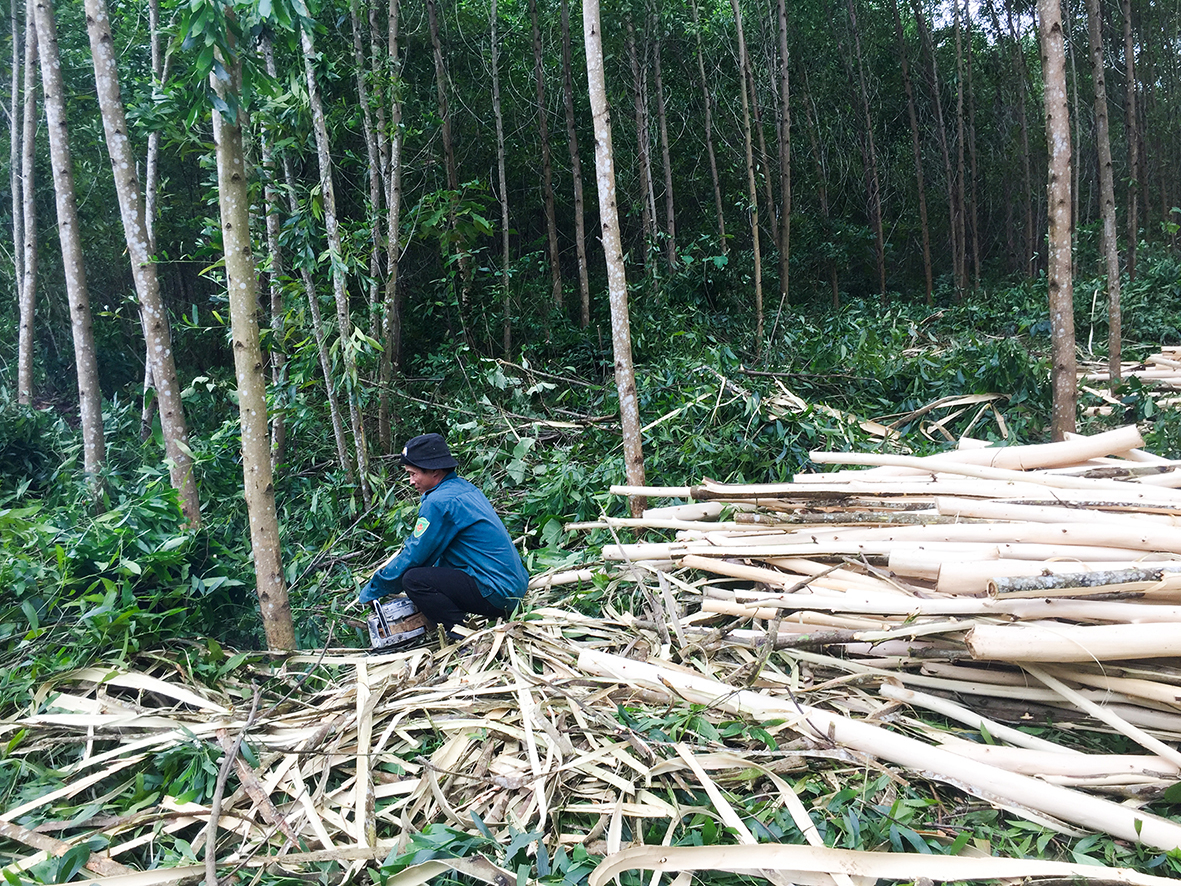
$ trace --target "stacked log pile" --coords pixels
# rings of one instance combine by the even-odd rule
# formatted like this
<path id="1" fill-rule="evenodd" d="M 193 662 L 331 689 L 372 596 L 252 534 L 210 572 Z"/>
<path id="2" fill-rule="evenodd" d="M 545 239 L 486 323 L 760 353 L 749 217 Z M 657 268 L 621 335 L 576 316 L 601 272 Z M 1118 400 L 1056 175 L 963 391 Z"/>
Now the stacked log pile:
<path id="1" fill-rule="evenodd" d="M 498 885 L 520 878 L 496 853 L 529 832 L 536 864 L 586 850 L 590 884 L 600 886 L 624 870 L 738 872 L 780 883 L 863 884 L 885 879 L 1092 878 L 1155 885 L 1169 881 L 1134 871 L 1025 860 L 835 850 L 824 844 L 825 807 L 799 796 L 801 781 L 817 773 L 836 788 L 877 769 L 899 781 L 944 782 L 974 799 L 1071 836 L 1098 832 L 1167 852 L 1181 846 L 1181 826 L 1144 808 L 1181 778 L 1181 526 L 1181 494 L 1171 464 L 1144 453 L 1134 427 L 1059 444 L 960 451 L 927 458 L 816 452 L 813 460 L 871 467 L 802 475 L 789 484 L 617 490 L 693 501 L 649 511 L 642 520 L 602 520 L 614 533 L 659 530 L 673 539 L 611 545 L 602 552 L 614 567 L 537 577 L 529 604 L 511 621 L 470 630 L 462 643 L 376 655 L 341 649 L 288 657 L 245 656 L 210 685 L 177 650 L 57 677 L 25 710 L 0 722 L 10 759 L 54 760 L 57 770 L 13 789 L 0 819 L 6 877 L 44 870 L 46 859 L 89 845 L 88 877 L 119 886 L 149 886 L 229 875 L 322 878 L 332 862 L 331 883 L 370 877 L 360 869 L 413 850 L 417 833 L 437 825 L 490 838 L 486 847 L 462 858 L 420 858 L 387 868 L 381 880 L 408 885 L 453 872 Z M 705 814 L 726 828 L 730 845 L 684 846 L 687 823 Z M 744 800 L 757 794 L 762 810 L 780 810 L 798 829 L 772 843 Z M 934 844 L 964 847 L 964 827 L 949 810 L 926 831 Z M 1085 753 L 1087 731 L 1124 735 L 1137 753 Z M 642 727 L 682 708 L 700 725 L 678 734 Z M 577 614 L 573 603 L 606 587 L 597 617 Z M 160 866 L 161 850 L 182 844 L 191 863 Z M 156 802 L 141 799 L 165 770 Z M 177 756 L 197 761 L 181 774 Z"/>
<path id="2" fill-rule="evenodd" d="M 1141 382 L 1156 408 L 1174 408 L 1181 404 L 1181 347 L 1166 347 L 1138 362 L 1125 362 L 1121 364 L 1120 380 L 1124 382 L 1134 378 Z M 1084 407 L 1085 414 L 1093 416 L 1121 415 L 1126 408 L 1126 404 L 1109 394 L 1104 388 L 1110 387 L 1112 378 L 1110 370 L 1105 364 L 1080 365 L 1079 380 L 1080 390 L 1099 399 L 1101 404 Z"/>
<path id="3" fill-rule="evenodd" d="M 613 488 L 617 494 L 683 496 L 695 504 L 649 511 L 643 519 L 606 521 L 616 527 L 676 529 L 675 542 L 609 545 L 603 556 L 659 576 L 686 566 L 712 577 L 693 586 L 701 596 L 700 612 L 674 626 L 685 642 L 705 642 L 723 632 L 730 642 L 790 651 L 790 659 L 876 687 L 881 696 L 938 713 L 1011 742 L 1012 748 L 986 747 L 945 734 L 932 739 L 951 754 L 938 765 L 959 766 L 954 756 L 1040 777 L 1046 783 L 1084 786 L 1134 803 L 1156 795 L 1178 780 L 1181 696 L 1181 474 L 1176 463 L 1144 453 L 1134 426 L 1052 445 L 965 449 L 925 458 L 858 453 L 813 452 L 815 463 L 869 465 L 870 469 L 809 474 L 780 485 L 730 486 L 708 482 L 692 488 Z M 1147 752 L 1118 760 L 1090 759 L 1013 730 L 1000 721 L 1054 724 L 1121 733 Z M 936 769 L 935 754 L 904 748 L 892 759 L 878 734 L 863 749 L 909 767 Z M 1041 806 L 1022 790 L 1005 801 L 1092 828 L 1097 825 Z M 810 713 L 843 743 L 853 744 L 830 719 Z M 963 787 L 969 779 L 946 771 L 946 779 Z M 998 788 L 980 791 L 997 799 Z"/>

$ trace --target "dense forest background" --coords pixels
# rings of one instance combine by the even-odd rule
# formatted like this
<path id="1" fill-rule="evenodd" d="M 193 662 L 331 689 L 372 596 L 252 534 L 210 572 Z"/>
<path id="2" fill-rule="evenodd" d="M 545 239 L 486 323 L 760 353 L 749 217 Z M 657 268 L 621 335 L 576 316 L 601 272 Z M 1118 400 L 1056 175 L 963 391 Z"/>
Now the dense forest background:
<path id="1" fill-rule="evenodd" d="M 261 351 L 252 368 L 267 378 L 265 414 L 273 480 L 260 484 L 277 512 L 270 580 L 293 591 L 299 644 L 327 642 L 324 594 L 338 591 L 341 608 L 414 508 L 392 457 L 407 436 L 432 429 L 447 434 L 467 467 L 503 508 L 535 571 L 578 556 L 561 548 L 561 522 L 620 506 L 600 493 L 623 478 L 611 324 L 581 7 L 553 2 L 337 4 L 211 3 L 14 3 L 5 54 L 12 80 L 4 115 L 11 137 L 1 210 L 8 231 L 0 322 L 29 336 L 1 341 L 3 517 L 19 622 L 40 625 L 57 606 L 141 610 L 134 632 L 116 618 L 106 628 L 125 638 L 182 615 L 230 642 L 259 643 L 257 611 L 246 602 L 259 570 L 242 478 L 253 470 L 238 412 L 243 384 L 232 292 L 246 278 Z M 783 388 L 862 416 L 902 415 L 943 395 L 1002 393 L 995 423 L 965 428 L 996 439 L 1044 440 L 1048 434 L 1047 141 L 1037 9 L 1025 2 L 665 2 L 603 4 L 602 42 L 621 234 L 649 481 L 778 478 L 805 467 L 813 445 L 880 445 L 827 412 L 769 419 L 760 404 Z M 1112 276 L 1104 274 L 1102 170 L 1109 167 L 1125 340 L 1159 344 L 1176 340 L 1181 171 L 1181 11 L 1172 3 L 1130 0 L 1061 6 L 1070 117 L 1074 299 L 1082 356 L 1107 357 Z M 131 159 L 114 165 L 140 187 L 134 199 L 117 187 L 95 33 L 99 13 L 107 14 Z M 135 270 L 153 267 L 182 407 L 156 410 L 164 383 L 144 345 L 158 340 Z M 90 328 L 106 449 L 93 464 L 76 347 Z M 244 221 L 229 226 L 218 123 L 240 134 Z M 67 145 L 78 223 L 65 227 L 49 135 Z M 140 201 L 151 261 L 138 261 L 119 211 Z M 1152 407 L 1137 389 L 1119 390 L 1133 419 Z M 187 505 L 175 465 L 183 458 L 197 497 Z M 77 320 L 79 279 L 94 319 Z M 55 15 L 57 45 L 34 38 Z M 66 227 L 77 233 L 77 253 L 58 247 Z M 47 86 L 46 70 L 61 71 L 60 93 Z M 247 253 L 250 271 L 229 267 Z"/>

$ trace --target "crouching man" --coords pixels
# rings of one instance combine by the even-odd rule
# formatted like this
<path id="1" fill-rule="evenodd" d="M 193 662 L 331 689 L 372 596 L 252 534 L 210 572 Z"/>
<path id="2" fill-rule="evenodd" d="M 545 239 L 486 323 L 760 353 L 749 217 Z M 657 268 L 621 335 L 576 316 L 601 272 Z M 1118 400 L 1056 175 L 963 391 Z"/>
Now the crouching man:
<path id="1" fill-rule="evenodd" d="M 509 616 L 525 593 L 529 577 L 506 529 L 483 492 L 454 472 L 458 465 L 440 434 L 425 434 L 412 438 L 402 450 L 401 461 L 408 478 L 423 498 L 412 534 L 400 551 L 379 568 L 360 593 L 362 604 L 402 591 L 428 619 L 443 627 L 452 640 L 460 636 L 451 629 L 464 622 L 468 614 L 478 614 L 492 619 Z"/>

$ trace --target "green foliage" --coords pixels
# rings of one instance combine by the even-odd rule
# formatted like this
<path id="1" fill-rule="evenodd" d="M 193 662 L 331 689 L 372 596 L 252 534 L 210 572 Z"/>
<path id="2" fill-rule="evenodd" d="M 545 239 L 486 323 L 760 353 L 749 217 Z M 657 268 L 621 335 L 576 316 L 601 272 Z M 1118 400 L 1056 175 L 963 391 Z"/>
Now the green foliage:
<path id="1" fill-rule="evenodd" d="M 42 494 L 51 482 L 64 459 L 62 439 L 65 435 L 62 423 L 53 413 L 15 404 L 6 400 L 0 403 L 0 503 L 12 497 L 20 498 L 30 493 L 34 495 Z"/>
<path id="2" fill-rule="evenodd" d="M 405 851 L 391 854 L 371 875 L 375 883 L 384 886 L 399 873 L 412 866 L 438 859 L 488 858 L 515 874 L 518 884 L 530 880 L 550 886 L 573 886 L 584 881 L 598 861 L 587 854 L 585 847 L 579 845 L 569 854 L 562 848 L 551 858 L 539 832 L 520 832 L 514 828 L 510 829 L 512 836 L 507 844 L 500 844 L 478 816 L 472 814 L 474 833 L 438 824 L 429 826 L 419 833 L 410 835 Z M 471 882 L 458 871 L 437 875 L 431 882 L 460 884 Z"/>
<path id="3" fill-rule="evenodd" d="M 1136 280 L 1124 283 L 1121 298 L 1123 335 L 1131 341 L 1151 342 L 1160 345 L 1181 344 L 1181 314 L 1178 309 L 1181 304 L 1181 258 L 1171 251 L 1154 250 L 1140 257 Z"/>

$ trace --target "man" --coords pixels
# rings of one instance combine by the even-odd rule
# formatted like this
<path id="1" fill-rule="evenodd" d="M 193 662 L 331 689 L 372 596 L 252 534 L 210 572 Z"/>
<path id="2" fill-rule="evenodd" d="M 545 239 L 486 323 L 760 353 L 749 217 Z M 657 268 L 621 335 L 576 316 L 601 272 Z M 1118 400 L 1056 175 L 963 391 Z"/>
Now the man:
<path id="1" fill-rule="evenodd" d="M 426 617 L 444 628 L 453 640 L 459 637 L 451 630 L 472 613 L 494 618 L 510 615 L 526 590 L 528 575 L 507 531 L 484 494 L 454 472 L 457 465 L 441 435 L 431 433 L 413 437 L 403 449 L 400 460 L 411 483 L 423 497 L 414 531 L 401 550 L 379 568 L 359 595 L 362 604 L 402 590 Z"/>

